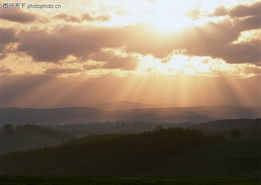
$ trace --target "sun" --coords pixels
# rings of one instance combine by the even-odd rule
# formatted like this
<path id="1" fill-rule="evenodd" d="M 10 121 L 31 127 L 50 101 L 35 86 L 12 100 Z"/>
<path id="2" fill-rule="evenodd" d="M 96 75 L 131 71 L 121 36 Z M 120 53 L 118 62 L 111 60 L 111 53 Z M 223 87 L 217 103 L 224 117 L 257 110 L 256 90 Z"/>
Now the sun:
<path id="1" fill-rule="evenodd" d="M 140 0 L 139 3 L 134 3 L 133 0 L 113 0 L 109 1 L 103 0 L 109 3 L 110 2 L 118 2 L 121 11 L 116 13 L 114 16 L 112 13 L 112 19 L 106 23 L 101 23 L 101 25 L 110 26 L 117 26 L 140 25 L 146 25 L 151 28 L 161 33 L 170 32 L 177 32 L 182 30 L 188 27 L 195 26 L 200 26 L 204 24 L 209 21 L 213 20 L 214 18 L 210 16 L 199 16 L 199 19 L 195 19 L 191 14 L 191 12 L 195 11 L 207 15 L 214 11 L 216 7 L 219 7 L 222 3 L 216 0 L 211 0 L 207 1 L 203 0 L 185 0 L 181 1 L 173 0 Z"/>
<path id="2" fill-rule="evenodd" d="M 185 6 L 186 3 L 177 3 L 177 1 L 168 1 L 165 0 L 161 1 L 157 1 L 151 6 L 149 8 L 150 15 L 147 20 L 149 24 L 155 28 L 156 29 L 163 31 L 178 31 L 193 24 L 193 20 L 189 17 L 188 18 L 187 13 L 191 7 L 191 5 L 189 6 Z"/>
<path id="3" fill-rule="evenodd" d="M 149 25 L 150 25 L 156 29 L 162 31 L 169 32 L 173 32 L 181 30 L 187 27 L 192 25 L 194 23 L 188 17 L 177 15 L 168 15 L 168 13 L 164 13 L 160 14 L 157 14 L 153 15 L 149 21 Z"/>
<path id="4" fill-rule="evenodd" d="M 150 27 L 161 32 L 174 32 L 179 31 L 187 27 L 195 25 L 201 25 L 210 20 L 212 18 L 206 15 L 202 20 L 201 18 L 197 20 L 193 19 L 189 13 L 194 10 L 198 10 L 200 14 L 202 12 L 207 14 L 214 10 L 220 4 L 215 0 L 211 0 L 207 1 L 203 0 L 185 0 L 181 1 L 171 0 L 142 0 L 138 3 L 133 3 L 133 0 L 124 0 L 124 10 L 126 11 L 126 15 L 129 15 L 128 20 L 125 20 L 124 23 L 130 22 L 136 24 L 145 23 L 145 25 L 149 25 Z"/>

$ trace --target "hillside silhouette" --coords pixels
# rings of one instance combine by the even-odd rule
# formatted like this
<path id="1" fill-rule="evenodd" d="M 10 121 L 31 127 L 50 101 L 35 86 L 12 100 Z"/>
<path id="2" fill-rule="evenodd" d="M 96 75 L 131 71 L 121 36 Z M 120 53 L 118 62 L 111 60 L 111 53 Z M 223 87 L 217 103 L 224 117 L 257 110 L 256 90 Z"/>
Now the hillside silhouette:
<path id="1" fill-rule="evenodd" d="M 48 146 L 52 146 L 57 145 L 70 140 L 74 139 L 73 135 L 56 130 L 44 127 L 42 127 L 35 125 L 22 125 L 14 127 L 14 126 L 10 124 L 6 124 L 0 132 L 0 154 L 5 153 L 17 151 L 23 151 L 35 148 L 40 148 Z M 6 128 L 10 127 L 11 130 L 5 129 L 6 126 Z"/>
<path id="2" fill-rule="evenodd" d="M 201 132 L 194 130 L 177 128 L 175 129 L 161 129 L 151 132 L 147 132 L 140 134 L 114 135 L 91 136 L 78 139 L 61 145 L 56 147 L 39 149 L 26 152 L 19 152 L 3 155 L 0 158 L 1 163 L 0 168 L 0 174 L 60 174 L 105 175 L 138 175 L 143 171 L 156 165 L 158 165 L 177 154 L 201 146 L 224 141 L 224 137 L 214 136 L 204 136 Z"/>
<path id="3" fill-rule="evenodd" d="M 14 138 L 6 143 L 2 143 L 10 146 L 18 144 L 22 141 L 26 141 L 30 148 L 23 147 L 23 152 L 19 147 L 13 148 L 15 152 L 0 155 L 0 175 L 7 175 L 21 174 L 26 175 L 58 175 L 121 176 L 162 176 L 185 177 L 251 177 L 256 178 L 260 177 L 261 165 L 261 135 L 260 131 L 261 125 L 261 119 L 232 119 L 230 120 L 223 120 L 211 121 L 199 124 L 152 124 L 153 127 L 146 127 L 149 123 L 134 123 L 123 122 L 96 124 L 102 128 L 107 124 L 108 134 L 103 130 L 97 131 L 97 127 L 88 125 L 59 126 L 54 130 L 34 125 L 17 126 L 14 131 L 10 131 L 10 126 L 7 127 L 7 135 L 3 133 L 1 137 Z M 39 142 L 39 138 L 47 138 L 58 141 L 63 144 L 44 143 Z M 133 129 L 133 125 L 136 128 L 149 129 L 141 133 L 132 133 Z M 116 134 L 122 126 L 131 133 L 124 133 Z M 76 139 L 70 134 L 66 133 L 69 129 L 76 135 L 83 135 Z M 233 136 L 233 131 L 237 131 L 237 136 Z M 23 139 L 24 136 L 30 136 L 28 140 Z M 100 133 L 97 135 L 88 135 L 91 133 Z M 95 131 L 88 131 L 93 128 Z M 32 149 L 28 151 L 24 151 L 27 149 Z"/>

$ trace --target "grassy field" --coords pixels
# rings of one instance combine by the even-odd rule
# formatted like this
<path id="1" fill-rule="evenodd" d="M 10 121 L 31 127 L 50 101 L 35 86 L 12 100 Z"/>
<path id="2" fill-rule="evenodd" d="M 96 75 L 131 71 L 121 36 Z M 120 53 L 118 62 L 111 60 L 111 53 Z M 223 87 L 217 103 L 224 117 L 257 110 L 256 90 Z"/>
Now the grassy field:
<path id="1" fill-rule="evenodd" d="M 217 178 L 213 179 L 209 178 L 182 179 L 176 178 L 168 178 L 146 177 L 80 177 L 73 176 L 75 177 L 47 176 L 0 176 L 0 185 L 260 185 L 261 181 L 256 179 L 227 179 Z"/>
<path id="2" fill-rule="evenodd" d="M 238 140 L 236 141 L 232 141 L 214 144 L 206 146 L 199 147 L 184 153 L 175 156 L 167 162 L 160 165 L 147 171 L 142 175 L 159 176 L 164 176 L 187 177 L 246 177 L 261 178 L 261 142 L 253 140 L 246 141 L 242 140 Z"/>

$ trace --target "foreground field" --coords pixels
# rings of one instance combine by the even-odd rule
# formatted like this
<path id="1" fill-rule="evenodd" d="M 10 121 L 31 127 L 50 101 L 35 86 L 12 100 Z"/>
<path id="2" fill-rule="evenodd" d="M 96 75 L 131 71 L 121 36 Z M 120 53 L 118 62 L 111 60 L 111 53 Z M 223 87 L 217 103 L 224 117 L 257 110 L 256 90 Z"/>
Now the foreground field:
<path id="1" fill-rule="evenodd" d="M 236 141 L 230 141 L 199 147 L 189 151 L 180 154 L 175 156 L 167 162 L 160 165 L 147 171 L 144 175 L 155 176 L 189 177 L 246 177 L 261 178 L 261 142 L 257 140 L 238 140 Z"/>
<path id="2" fill-rule="evenodd" d="M 47 176 L 0 176 L 0 185 L 99 185 L 157 185 L 260 185 L 261 181 L 256 179 L 237 179 L 207 178 L 184 179 L 174 178 L 167 178 L 145 177 L 81 177 L 73 176 L 75 177 Z"/>

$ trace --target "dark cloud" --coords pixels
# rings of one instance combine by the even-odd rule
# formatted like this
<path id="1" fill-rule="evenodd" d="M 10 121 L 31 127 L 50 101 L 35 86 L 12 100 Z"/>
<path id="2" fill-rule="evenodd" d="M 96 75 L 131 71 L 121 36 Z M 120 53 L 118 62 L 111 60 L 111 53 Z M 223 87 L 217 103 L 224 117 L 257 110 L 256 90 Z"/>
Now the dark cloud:
<path id="1" fill-rule="evenodd" d="M 254 63 L 257 65 L 261 65 L 261 41 L 251 41 L 249 42 L 242 43 L 236 44 L 229 44 L 223 47 L 224 48 L 219 48 L 213 52 L 213 56 L 220 57 L 221 59 L 221 57 L 226 61 L 230 62 L 231 63 Z"/>
<path id="2" fill-rule="evenodd" d="M 7 45 L 11 43 L 16 41 L 15 31 L 13 29 L 5 28 L 0 28 L 0 59 L 1 59 L 5 58 L 6 54 L 6 53 L 5 49 Z"/>
<path id="3" fill-rule="evenodd" d="M 81 20 L 91 21 L 104 22 L 108 21 L 110 20 L 110 16 L 107 15 L 93 16 L 91 14 L 85 13 L 87 14 L 83 14 L 81 18 Z"/>
<path id="4" fill-rule="evenodd" d="M 33 57 L 34 60 L 38 61 L 42 61 L 57 62 L 61 60 L 66 58 L 66 56 L 71 55 L 81 58 L 87 57 L 91 54 L 97 52 L 104 47 L 114 47 L 121 46 L 123 38 L 118 37 L 117 34 L 120 35 L 119 30 L 112 28 L 86 27 L 88 28 L 80 27 L 65 27 L 58 30 L 54 30 L 51 34 L 43 31 L 37 32 L 26 32 L 20 36 L 20 44 L 18 48 L 19 51 L 22 51 Z"/>
<path id="5" fill-rule="evenodd" d="M 118 48 L 123 46 L 127 46 L 129 50 L 144 53 L 150 53 L 163 56 L 171 52 L 172 48 L 165 48 L 169 51 L 165 51 L 164 48 L 159 49 L 160 46 L 164 47 L 167 38 L 158 37 L 156 33 L 151 33 L 151 31 L 141 26 L 113 27 L 93 27 L 89 26 L 85 27 L 78 27 L 68 26 L 63 28 L 54 30 L 50 33 L 43 31 L 33 31 L 25 32 L 19 36 L 19 41 L 20 43 L 18 47 L 18 51 L 24 52 L 33 57 L 33 59 L 37 61 L 58 62 L 70 55 L 74 55 L 80 59 L 89 59 L 94 54 L 99 52 L 103 48 Z M 149 39 L 156 44 L 150 44 Z"/>
<path id="6" fill-rule="evenodd" d="M 53 17 L 56 19 L 60 19 L 64 20 L 68 22 L 81 22 L 85 21 L 94 22 L 105 22 L 110 20 L 110 16 L 108 15 L 104 15 L 94 16 L 90 14 L 86 13 L 82 15 L 79 17 L 70 15 L 63 13 L 61 14 L 59 14 Z"/>
<path id="7" fill-rule="evenodd" d="M 122 27 L 95 27 L 87 26 L 83 27 L 77 26 L 68 26 L 60 29 L 56 29 L 51 32 L 38 31 L 31 31 L 20 34 L 18 50 L 32 56 L 35 61 L 58 62 L 64 60 L 67 56 L 72 55 L 76 57 L 80 60 L 85 59 L 85 60 L 92 59 L 93 56 L 98 56 L 103 48 L 114 48 L 125 47 L 127 52 L 136 52 L 145 55 L 151 54 L 159 58 L 166 57 L 176 50 L 184 50 L 185 54 L 203 56 L 210 56 L 214 58 L 220 58 L 225 60 L 229 63 L 242 63 L 246 62 L 260 64 L 261 59 L 260 52 L 260 43 L 255 41 L 233 45 L 233 41 L 236 41 L 240 35 L 240 32 L 248 30 L 260 28 L 260 24 L 257 22 L 258 18 L 250 17 L 249 18 L 239 19 L 232 21 L 228 19 L 216 23 L 211 22 L 201 26 L 196 26 L 187 28 L 177 33 L 161 34 L 148 27 L 139 25 Z M 113 56 L 105 56 L 108 57 L 106 61 L 112 61 L 105 64 L 104 67 L 111 68 L 118 68 L 118 66 L 127 69 L 131 69 L 135 65 L 126 65 L 129 67 L 119 66 L 126 63 L 117 61 L 137 61 L 130 58 L 113 58 Z M 103 56 L 103 61 L 106 59 Z"/>
<path id="8" fill-rule="evenodd" d="M 230 20 L 234 23 L 236 31 L 244 31 L 253 29 L 257 29 L 261 28 L 261 2 L 259 3 L 253 4 L 248 6 L 244 5 L 240 5 L 235 7 L 230 10 L 229 10 L 224 7 L 220 7 L 216 9 L 213 15 L 214 16 L 230 16 L 231 19 Z"/>
<path id="9" fill-rule="evenodd" d="M 114 69 L 129 70 L 133 70 L 137 67 L 138 61 L 138 59 L 133 57 L 127 56 L 129 57 L 117 57 L 113 56 L 114 60 L 111 60 L 105 63 L 102 67 L 102 68 L 109 69 Z"/>
<path id="10" fill-rule="evenodd" d="M 228 10 L 223 6 L 216 8 L 214 13 L 213 16 L 224 16 L 228 15 Z"/>
<path id="11" fill-rule="evenodd" d="M 89 70 L 99 69 L 103 66 L 102 65 L 96 64 L 92 65 L 87 65 L 83 66 L 84 69 Z"/>
<path id="12" fill-rule="evenodd" d="M 250 16 L 254 16 L 258 15 L 261 16 L 261 2 L 256 3 L 251 5 L 241 5 L 237 6 L 229 11 L 229 15 L 232 17 L 241 17 Z"/>
<path id="13" fill-rule="evenodd" d="M 240 19 L 237 18 L 233 20 L 233 22 L 235 26 L 236 29 L 238 29 L 238 31 L 245 31 L 250 30 L 257 29 L 261 28 L 261 14 L 260 16 L 256 16 L 243 18 L 238 18 Z"/>
<path id="14" fill-rule="evenodd" d="M 250 17 L 257 16 L 261 16 L 261 2 L 259 2 L 254 4 L 248 5 L 239 5 L 234 7 L 230 9 L 223 7 L 223 6 L 216 8 L 215 12 L 211 15 L 216 16 L 229 16 L 233 18 L 238 17 L 243 17 L 252 16 Z"/>
<path id="15" fill-rule="evenodd" d="M 186 49 L 186 54 L 192 55 L 205 56 L 210 56 L 214 58 L 221 58 L 229 63 L 254 63 L 261 66 L 261 45 L 260 41 L 254 41 L 256 40 L 240 43 L 235 44 L 232 42 L 236 40 L 239 36 L 241 31 L 246 29 L 247 26 L 244 26 L 244 29 L 238 24 L 233 24 L 229 21 L 224 21 L 217 23 L 210 23 L 203 28 L 205 29 L 199 28 L 197 30 L 197 36 L 194 34 L 196 30 L 185 33 L 189 36 L 187 37 L 190 40 L 184 45 L 184 49 Z"/>
<path id="16" fill-rule="evenodd" d="M 256 40 L 234 44 L 236 43 L 232 43 L 237 40 L 240 35 L 240 32 L 248 30 L 253 29 L 253 25 L 240 20 L 236 23 L 232 23 L 228 20 L 227 20 L 216 23 L 209 23 L 203 26 L 204 27 L 199 27 L 183 32 L 183 38 L 186 38 L 176 46 L 180 47 L 185 50 L 185 54 L 201 56 L 210 56 L 214 58 L 220 58 L 224 60 L 229 63 L 254 63 L 257 65 L 261 65 L 261 58 L 260 41 Z"/>
<path id="17" fill-rule="evenodd" d="M 220 7 L 216 9 L 213 15 L 214 16 L 230 16 L 231 22 L 232 20 L 235 26 L 235 29 L 237 29 L 237 31 L 244 31 L 261 28 L 261 2 L 259 2 L 251 5 L 241 5 L 234 7 L 231 9 L 230 10 L 223 7 Z"/>
<path id="18" fill-rule="evenodd" d="M 2 45 L 10 43 L 15 41 L 16 40 L 15 37 L 15 31 L 13 29 L 7 28 L 0 28 L 0 44 L 2 44 Z"/>
<path id="19" fill-rule="evenodd" d="M 235 44 L 230 43 L 237 40 L 234 36 L 233 40 L 231 36 L 231 40 L 217 47 L 212 48 L 213 44 L 210 44 L 210 48 L 205 50 L 204 55 L 209 51 L 210 56 L 222 58 L 223 59 L 230 63 L 243 63 L 245 62 L 254 63 L 261 66 L 261 49 L 260 40 L 244 41 L 246 42 Z M 217 8 L 212 16 L 229 16 L 228 21 L 229 19 L 232 23 L 231 25 L 227 24 L 227 28 L 231 28 L 230 33 L 234 33 L 238 37 L 241 32 L 244 31 L 259 29 L 261 28 L 261 2 L 249 5 L 241 5 L 228 9 L 221 7 Z M 219 21 L 218 26 L 220 26 L 224 23 L 220 22 Z M 229 35 L 228 33 L 223 35 Z"/>
<path id="20" fill-rule="evenodd" d="M 80 22 L 81 20 L 81 19 L 75 16 L 69 15 L 64 13 L 60 13 L 62 14 L 59 14 L 55 16 L 54 15 L 54 19 L 60 19 L 64 20 L 68 22 Z"/>
<path id="21" fill-rule="evenodd" d="M 4 19 L 5 20 L 17 22 L 24 23 L 32 22 L 36 20 L 36 16 L 30 13 L 26 13 L 22 11 L 19 9 L 14 9 L 6 8 L 8 9 L 1 8 L 0 15 L 0 19 Z"/>
<path id="22" fill-rule="evenodd" d="M 96 53 L 90 56 L 90 59 L 98 61 L 102 61 L 106 63 L 99 68 L 110 69 L 115 69 L 128 70 L 132 70 L 136 68 L 138 64 L 138 57 L 134 56 L 124 55 L 117 55 L 112 52 L 108 51 L 102 51 L 98 53 Z"/>
<path id="23" fill-rule="evenodd" d="M 48 69 L 44 72 L 47 74 L 51 74 L 55 75 L 60 74 L 68 74 L 77 73 L 82 71 L 81 69 L 73 68 L 52 68 Z"/>

